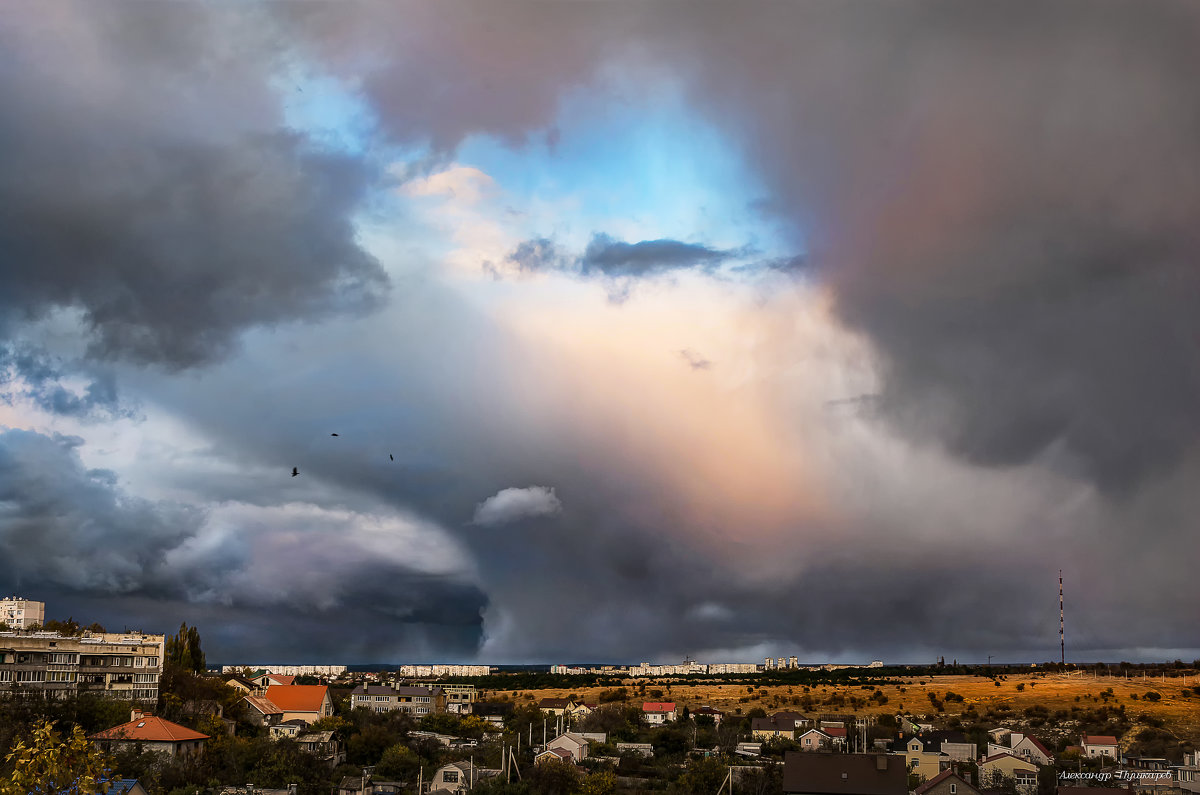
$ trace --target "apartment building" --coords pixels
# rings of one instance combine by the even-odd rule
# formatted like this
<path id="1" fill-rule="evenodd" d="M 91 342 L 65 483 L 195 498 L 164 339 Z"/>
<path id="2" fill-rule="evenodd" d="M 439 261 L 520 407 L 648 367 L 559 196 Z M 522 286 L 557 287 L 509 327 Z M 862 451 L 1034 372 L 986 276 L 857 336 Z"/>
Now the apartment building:
<path id="1" fill-rule="evenodd" d="M 478 696 L 476 687 L 472 685 L 448 685 L 441 685 L 446 704 L 446 711 L 454 713 L 466 714 L 472 712 L 472 707 Z"/>
<path id="2" fill-rule="evenodd" d="M 51 632 L 10 632 L 0 632 L 0 695 L 44 690 L 54 695 L 71 696 L 83 692 L 96 692 L 115 699 L 153 703 L 157 701 L 164 653 L 165 636 L 136 633 L 84 633 L 80 636 L 65 636 Z"/>
<path id="3" fill-rule="evenodd" d="M 45 602 L 29 600 L 15 595 L 0 599 L 0 623 L 5 624 L 11 629 L 27 629 L 34 624 L 41 625 L 45 620 Z"/>
<path id="4" fill-rule="evenodd" d="M 361 685 L 351 692 L 351 708 L 366 708 L 376 712 L 402 711 L 418 716 L 445 711 L 445 698 L 441 687 L 432 688 L 411 686 L 394 687 Z"/>

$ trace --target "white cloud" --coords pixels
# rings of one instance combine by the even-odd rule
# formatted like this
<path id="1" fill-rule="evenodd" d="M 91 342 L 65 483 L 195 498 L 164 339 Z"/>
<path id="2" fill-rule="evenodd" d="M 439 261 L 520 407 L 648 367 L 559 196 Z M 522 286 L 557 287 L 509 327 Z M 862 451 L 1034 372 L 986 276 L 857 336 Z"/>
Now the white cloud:
<path id="1" fill-rule="evenodd" d="M 561 512 L 563 506 L 551 487 L 532 486 L 525 488 L 506 488 L 477 505 L 472 524 L 488 526 L 504 524 L 520 519 L 541 516 L 552 516 Z"/>

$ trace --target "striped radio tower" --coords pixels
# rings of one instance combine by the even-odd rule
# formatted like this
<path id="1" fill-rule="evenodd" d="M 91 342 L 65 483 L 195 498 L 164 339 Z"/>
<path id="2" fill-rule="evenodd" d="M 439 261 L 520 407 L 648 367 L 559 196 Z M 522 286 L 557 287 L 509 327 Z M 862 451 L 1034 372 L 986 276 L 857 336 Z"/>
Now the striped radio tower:
<path id="1" fill-rule="evenodd" d="M 1060 643 L 1061 663 L 1065 668 L 1065 645 L 1064 622 L 1063 599 L 1063 583 L 1062 570 L 1059 571 L 1060 621 Z"/>

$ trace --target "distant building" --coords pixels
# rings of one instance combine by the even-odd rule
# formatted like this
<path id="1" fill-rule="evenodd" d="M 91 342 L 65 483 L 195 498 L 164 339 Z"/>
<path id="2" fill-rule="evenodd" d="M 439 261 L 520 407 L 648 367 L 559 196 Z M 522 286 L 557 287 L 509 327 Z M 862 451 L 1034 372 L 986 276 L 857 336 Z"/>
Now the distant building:
<path id="1" fill-rule="evenodd" d="M 16 596 L 11 596 L 0 599 L 0 623 L 6 624 L 9 628 L 18 630 L 27 629 L 34 624 L 41 625 L 45 623 L 45 603 Z"/>
<path id="2" fill-rule="evenodd" d="M 947 769 L 917 787 L 913 795 L 981 795 L 980 791 L 969 782 L 961 777 L 952 770 Z"/>
<path id="3" fill-rule="evenodd" d="M 588 756 L 588 740 L 579 734 L 571 732 L 565 732 L 546 744 L 547 750 L 561 750 L 568 754 L 572 761 L 581 761 Z"/>
<path id="4" fill-rule="evenodd" d="M 650 725 L 661 725 L 670 722 L 675 722 L 677 715 L 676 710 L 676 706 L 674 702 L 645 702 L 643 705 L 643 714 Z"/>
<path id="5" fill-rule="evenodd" d="M 714 725 L 720 725 L 724 715 L 722 711 L 715 709 L 708 705 L 704 705 L 692 711 L 691 715 L 693 718 L 708 717 L 712 718 Z"/>
<path id="6" fill-rule="evenodd" d="M 239 673 L 244 670 L 261 671 L 277 674 L 296 676 L 310 676 L 336 678 L 346 673 L 348 669 L 345 665 L 260 665 L 225 665 L 221 667 L 221 674 Z"/>
<path id="7" fill-rule="evenodd" d="M 17 692 L 43 691 L 63 696 L 72 696 L 82 692 L 95 692 L 114 699 L 157 703 L 166 636 L 135 633 L 94 633 L 85 631 L 81 636 L 64 636 L 54 632 L 35 632 L 31 634 L 14 631 L 0 633 L 0 695 Z"/>
<path id="8" fill-rule="evenodd" d="M 446 704 L 442 687 L 403 686 L 399 687 L 373 686 L 361 685 L 351 692 L 351 708 L 367 708 L 375 712 L 401 711 L 417 717 L 444 711 Z"/>
<path id="9" fill-rule="evenodd" d="M 474 766 L 470 761 L 456 761 L 443 766 L 437 770 L 431 783 L 431 792 L 438 792 L 443 791 L 457 795 L 468 792 L 483 779 L 493 777 L 499 774 L 498 770 L 485 769 Z"/>
<path id="10" fill-rule="evenodd" d="M 445 710 L 449 712 L 464 714 L 471 712 L 471 705 L 478 699 L 478 693 L 475 685 L 445 684 L 440 688 L 444 697 Z"/>

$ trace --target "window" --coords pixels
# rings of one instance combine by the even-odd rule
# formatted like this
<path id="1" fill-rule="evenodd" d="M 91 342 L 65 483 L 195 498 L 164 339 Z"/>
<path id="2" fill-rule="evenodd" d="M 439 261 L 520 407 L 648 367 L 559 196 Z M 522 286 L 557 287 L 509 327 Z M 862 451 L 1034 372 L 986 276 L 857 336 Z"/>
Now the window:
<path id="1" fill-rule="evenodd" d="M 950 787 L 950 794 L 952 795 L 956 795 L 956 784 L 951 782 Z"/>
<path id="2" fill-rule="evenodd" d="M 446 783 L 458 783 L 459 779 L 459 772 L 456 770 L 447 770 L 443 772 L 443 781 Z"/>
<path id="3" fill-rule="evenodd" d="M 145 658 L 141 657 L 137 657 L 135 660 L 134 666 L 138 668 L 145 667 Z"/>

